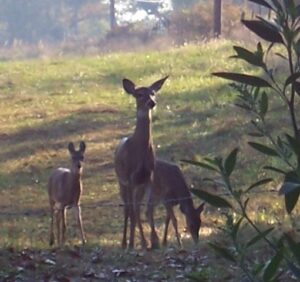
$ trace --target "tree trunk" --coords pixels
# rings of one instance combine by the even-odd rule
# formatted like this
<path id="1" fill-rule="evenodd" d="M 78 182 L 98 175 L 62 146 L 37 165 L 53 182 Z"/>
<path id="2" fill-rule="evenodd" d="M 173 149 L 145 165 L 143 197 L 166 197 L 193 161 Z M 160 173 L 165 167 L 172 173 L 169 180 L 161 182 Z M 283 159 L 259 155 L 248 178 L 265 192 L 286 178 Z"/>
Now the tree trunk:
<path id="1" fill-rule="evenodd" d="M 116 14 L 115 7 L 115 0 L 110 0 L 110 26 L 111 30 L 114 30 L 117 24 L 116 23 L 116 19 L 115 12 Z"/>
<path id="2" fill-rule="evenodd" d="M 215 37 L 219 37 L 221 33 L 221 11 L 222 1 L 220 0 L 214 0 L 214 31 L 213 29 L 214 35 Z"/>

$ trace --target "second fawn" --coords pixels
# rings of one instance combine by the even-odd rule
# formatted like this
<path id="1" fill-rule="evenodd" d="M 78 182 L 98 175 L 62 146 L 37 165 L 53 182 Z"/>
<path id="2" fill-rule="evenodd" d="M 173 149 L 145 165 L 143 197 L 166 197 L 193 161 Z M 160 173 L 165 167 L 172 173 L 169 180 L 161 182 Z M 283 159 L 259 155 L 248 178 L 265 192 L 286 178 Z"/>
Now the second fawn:
<path id="1" fill-rule="evenodd" d="M 77 221 L 80 229 L 82 244 L 86 242 L 82 224 L 80 203 L 80 199 L 82 191 L 82 183 L 81 179 L 82 175 L 82 167 L 86 146 L 84 142 L 80 142 L 79 150 L 75 150 L 74 144 L 70 141 L 68 148 L 71 158 L 71 168 L 58 168 L 53 171 L 49 179 L 48 186 L 48 192 L 51 216 L 50 235 L 49 245 L 53 245 L 55 236 L 54 235 L 53 225 L 55 215 L 57 230 L 57 240 L 59 246 L 63 245 L 65 240 L 66 224 L 66 208 L 70 207 L 74 208 Z"/>
<path id="2" fill-rule="evenodd" d="M 195 208 L 191 196 L 191 194 L 185 180 L 181 170 L 176 164 L 158 159 L 157 158 L 154 173 L 154 178 L 151 198 L 148 199 L 147 209 L 147 213 L 153 213 L 154 206 L 160 201 L 164 204 L 166 211 L 165 229 L 163 239 L 163 245 L 167 245 L 167 238 L 169 222 L 172 221 L 178 244 L 181 248 L 181 240 L 178 231 L 177 220 L 173 211 L 173 207 L 179 204 L 180 209 L 186 219 L 187 227 L 195 243 L 197 243 L 199 238 L 199 231 L 201 224 L 201 220 L 200 216 L 205 204 L 203 203 L 197 208 Z"/>

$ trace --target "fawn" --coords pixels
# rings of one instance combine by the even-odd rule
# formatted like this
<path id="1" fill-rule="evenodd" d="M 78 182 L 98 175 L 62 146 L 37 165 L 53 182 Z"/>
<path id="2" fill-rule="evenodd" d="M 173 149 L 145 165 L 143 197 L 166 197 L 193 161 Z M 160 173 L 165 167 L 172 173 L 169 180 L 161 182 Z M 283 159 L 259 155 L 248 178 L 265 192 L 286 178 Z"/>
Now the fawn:
<path id="1" fill-rule="evenodd" d="M 56 219 L 58 245 L 61 246 L 65 243 L 66 219 L 66 208 L 70 207 L 75 208 L 75 212 L 81 235 L 82 245 L 86 242 L 82 224 L 80 202 L 80 198 L 82 191 L 82 183 L 81 179 L 82 175 L 82 166 L 84 159 L 84 155 L 86 148 L 85 142 L 81 141 L 80 143 L 79 150 L 75 150 L 73 142 L 69 142 L 68 148 L 71 158 L 71 168 L 58 168 L 53 171 L 49 179 L 48 186 L 48 192 L 51 216 L 50 233 L 50 238 L 49 242 L 50 246 L 54 244 L 55 239 L 53 230 L 54 214 Z"/>
<path id="2" fill-rule="evenodd" d="M 115 169 L 118 179 L 121 197 L 124 203 L 124 224 L 122 244 L 123 249 L 127 247 L 127 230 L 128 218 L 130 218 L 130 230 L 129 247 L 133 249 L 134 245 L 135 228 L 136 224 L 139 228 L 142 248 L 146 248 L 147 246 L 140 217 L 140 206 L 146 190 L 152 187 L 153 173 L 155 165 L 155 156 L 153 146 L 151 130 L 151 110 L 156 106 L 155 94 L 162 86 L 167 78 L 167 76 L 157 81 L 148 87 L 136 87 L 134 83 L 127 79 L 123 79 L 123 87 L 126 92 L 134 97 L 136 101 L 136 124 L 134 132 L 131 136 L 122 139 L 115 152 Z M 158 237 L 155 231 L 153 217 L 150 210 L 148 216 L 151 223 L 151 242 L 152 248 L 158 247 Z"/>
<path id="3" fill-rule="evenodd" d="M 165 207 L 166 211 L 165 227 L 163 239 L 163 245 L 167 244 L 168 227 L 171 218 L 173 224 L 178 244 L 181 248 L 181 240 L 178 232 L 177 221 L 173 209 L 173 207 L 179 204 L 181 212 L 185 215 L 187 227 L 195 243 L 197 243 L 199 238 L 199 231 L 201 224 L 201 220 L 200 216 L 205 204 L 203 203 L 197 208 L 195 208 L 191 196 L 191 194 L 185 180 L 182 172 L 176 164 L 169 162 L 157 159 L 154 171 L 154 179 L 151 194 L 151 198 L 148 199 L 146 214 L 153 213 L 154 206 L 160 201 L 162 201 Z"/>

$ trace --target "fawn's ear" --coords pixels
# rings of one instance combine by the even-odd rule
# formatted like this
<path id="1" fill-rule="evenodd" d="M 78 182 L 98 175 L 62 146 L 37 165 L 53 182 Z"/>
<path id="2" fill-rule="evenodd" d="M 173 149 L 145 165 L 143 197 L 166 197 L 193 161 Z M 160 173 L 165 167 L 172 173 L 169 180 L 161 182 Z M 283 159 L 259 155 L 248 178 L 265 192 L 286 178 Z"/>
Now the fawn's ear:
<path id="1" fill-rule="evenodd" d="M 84 141 L 81 141 L 79 147 L 81 152 L 84 153 L 86 149 L 86 145 Z"/>
<path id="2" fill-rule="evenodd" d="M 135 92 L 135 84 L 130 80 L 125 78 L 124 80 L 123 78 L 123 87 L 125 91 L 129 94 L 134 94 Z"/>
<path id="3" fill-rule="evenodd" d="M 75 151 L 74 145 L 73 142 L 70 142 L 68 145 L 68 149 L 70 153 L 74 153 Z"/>
<path id="4" fill-rule="evenodd" d="M 200 205 L 196 210 L 199 215 L 199 217 L 204 209 L 204 207 L 205 203 L 204 203 L 200 204 Z"/>
<path id="5" fill-rule="evenodd" d="M 161 88 L 168 77 L 168 76 L 165 77 L 153 83 L 150 87 L 152 91 L 156 92 L 160 90 L 160 88 Z"/>

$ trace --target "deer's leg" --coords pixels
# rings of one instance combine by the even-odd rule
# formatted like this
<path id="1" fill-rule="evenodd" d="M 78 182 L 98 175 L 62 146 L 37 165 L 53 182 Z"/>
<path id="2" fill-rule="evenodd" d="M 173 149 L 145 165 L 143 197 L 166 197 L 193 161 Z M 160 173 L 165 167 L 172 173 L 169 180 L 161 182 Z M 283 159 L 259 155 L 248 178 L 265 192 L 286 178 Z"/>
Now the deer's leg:
<path id="1" fill-rule="evenodd" d="M 165 226 L 163 238 L 163 245 L 166 246 L 167 244 L 167 240 L 168 230 L 170 219 L 171 218 L 170 215 L 169 208 L 166 207 L 166 213 Z"/>
<path id="2" fill-rule="evenodd" d="M 62 233 L 62 244 L 66 243 L 65 242 L 66 226 L 66 208 L 63 208 L 61 211 L 61 216 L 62 230 L 61 235 Z"/>
<path id="3" fill-rule="evenodd" d="M 74 207 L 75 214 L 77 221 L 77 223 L 80 229 L 80 232 L 82 244 L 83 246 L 86 242 L 86 240 L 83 228 L 81 213 L 81 209 L 80 206 L 75 206 L 77 207 Z"/>
<path id="4" fill-rule="evenodd" d="M 124 217 L 123 234 L 122 242 L 121 244 L 124 249 L 127 247 L 127 233 L 128 219 L 130 215 L 130 204 L 129 189 L 125 186 L 120 183 L 119 182 L 120 190 L 120 194 L 124 204 L 124 208 L 123 213 Z"/>
<path id="5" fill-rule="evenodd" d="M 139 229 L 141 240 L 141 245 L 143 249 L 146 249 L 147 247 L 147 242 L 144 235 L 143 228 L 140 216 L 140 209 L 142 202 L 142 201 L 144 194 L 144 187 L 138 187 L 134 196 L 135 196 L 134 199 L 134 216 Z"/>
<path id="6" fill-rule="evenodd" d="M 124 248 L 124 250 L 127 246 L 127 231 L 128 219 L 130 214 L 130 210 L 128 205 L 126 202 L 124 205 L 124 224 L 123 231 L 122 248 Z"/>
<path id="7" fill-rule="evenodd" d="M 54 210 L 53 205 L 51 205 L 50 210 L 50 218 L 51 216 L 50 223 L 50 232 L 49 245 L 51 246 L 53 245 L 55 240 L 54 237 L 54 232 L 53 228 L 54 220 Z"/>
<path id="8" fill-rule="evenodd" d="M 159 239 L 156 232 L 154 220 L 154 202 L 151 196 L 151 192 L 150 190 L 150 195 L 148 200 L 147 203 L 147 207 L 146 216 L 150 225 L 151 229 L 151 247 L 152 249 L 156 249 L 159 248 Z"/>
<path id="9" fill-rule="evenodd" d="M 135 230 L 136 222 L 135 209 L 133 205 L 133 202 L 131 202 L 128 207 L 129 207 L 128 211 L 129 209 L 130 225 L 130 231 L 129 244 L 129 248 L 134 248 L 134 244 Z"/>
<path id="10" fill-rule="evenodd" d="M 57 239 L 58 245 L 61 246 L 61 213 L 59 209 L 55 209 L 54 211 L 56 219 L 56 225 L 57 237 L 56 235 Z"/>
<path id="11" fill-rule="evenodd" d="M 175 231 L 176 237 L 179 247 L 181 247 L 181 245 L 182 247 L 181 242 L 178 230 L 177 220 L 174 213 L 173 208 L 170 208 L 169 210 L 171 219 L 172 221 L 173 226 Z"/>

